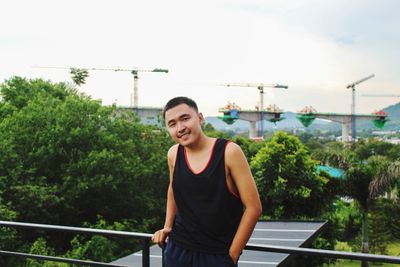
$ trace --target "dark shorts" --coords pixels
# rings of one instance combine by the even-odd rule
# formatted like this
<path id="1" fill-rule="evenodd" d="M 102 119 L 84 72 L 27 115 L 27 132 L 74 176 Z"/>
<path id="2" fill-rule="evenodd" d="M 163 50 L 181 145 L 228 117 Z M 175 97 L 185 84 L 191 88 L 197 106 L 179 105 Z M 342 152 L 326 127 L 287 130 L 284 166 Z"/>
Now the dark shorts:
<path id="1" fill-rule="evenodd" d="M 164 267 L 237 267 L 237 264 L 234 264 L 231 258 L 228 254 L 211 254 L 193 251 L 182 248 L 176 245 L 170 240 L 169 240 L 164 250 Z"/>

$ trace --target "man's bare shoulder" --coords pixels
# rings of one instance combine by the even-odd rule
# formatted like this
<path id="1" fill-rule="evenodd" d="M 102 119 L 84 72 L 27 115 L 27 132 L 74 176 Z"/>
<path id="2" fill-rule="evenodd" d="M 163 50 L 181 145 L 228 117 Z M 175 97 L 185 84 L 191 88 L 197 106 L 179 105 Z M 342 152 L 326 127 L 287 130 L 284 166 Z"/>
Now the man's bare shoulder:
<path id="1" fill-rule="evenodd" d="M 246 162 L 247 164 L 247 160 L 244 154 L 244 153 L 239 145 L 233 142 L 228 142 L 226 146 L 225 153 L 225 161 L 228 166 L 232 166 L 236 165 L 240 162 Z"/>
<path id="2" fill-rule="evenodd" d="M 176 144 L 172 146 L 171 146 L 169 150 L 168 151 L 167 155 L 169 163 L 170 162 L 175 162 L 177 152 L 179 145 L 180 144 Z"/>
<path id="3" fill-rule="evenodd" d="M 227 157 L 233 157 L 238 154 L 242 154 L 243 153 L 241 147 L 237 144 L 231 141 L 229 141 L 226 146 L 225 153 Z"/>

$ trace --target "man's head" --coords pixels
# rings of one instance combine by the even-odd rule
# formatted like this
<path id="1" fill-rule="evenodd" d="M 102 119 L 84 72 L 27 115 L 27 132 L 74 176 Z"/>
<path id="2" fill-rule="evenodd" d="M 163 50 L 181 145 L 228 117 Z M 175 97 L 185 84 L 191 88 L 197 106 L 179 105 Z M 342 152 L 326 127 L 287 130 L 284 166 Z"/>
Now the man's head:
<path id="1" fill-rule="evenodd" d="M 172 99 L 168 101 L 163 110 L 163 117 L 165 121 L 165 115 L 167 111 L 168 110 L 173 108 L 181 104 L 185 104 L 192 108 L 198 113 L 198 109 L 197 105 L 194 100 L 191 99 L 187 97 L 181 96 L 173 98 Z"/>
<path id="2" fill-rule="evenodd" d="M 196 103 L 192 99 L 185 97 L 177 97 L 170 100 L 165 106 L 163 111 L 163 115 L 167 129 L 172 138 L 178 143 L 185 146 L 189 146 L 195 144 L 204 135 L 201 126 L 204 121 L 203 116 L 198 110 Z"/>

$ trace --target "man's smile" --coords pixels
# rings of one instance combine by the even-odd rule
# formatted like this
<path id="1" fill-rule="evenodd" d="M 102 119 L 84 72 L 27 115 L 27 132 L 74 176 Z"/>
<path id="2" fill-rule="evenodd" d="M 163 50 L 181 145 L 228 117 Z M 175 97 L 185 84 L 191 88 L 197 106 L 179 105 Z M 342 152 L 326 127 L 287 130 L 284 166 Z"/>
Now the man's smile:
<path id="1" fill-rule="evenodd" d="M 181 138 L 190 134 L 190 133 L 191 132 L 187 131 L 181 134 L 177 135 L 178 138 Z"/>

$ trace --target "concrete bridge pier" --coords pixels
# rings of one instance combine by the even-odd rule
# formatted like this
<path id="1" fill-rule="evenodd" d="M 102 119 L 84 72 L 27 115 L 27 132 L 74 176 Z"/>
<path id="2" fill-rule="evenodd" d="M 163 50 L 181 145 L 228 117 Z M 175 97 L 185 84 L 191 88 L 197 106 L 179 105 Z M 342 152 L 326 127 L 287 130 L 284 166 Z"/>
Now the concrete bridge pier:
<path id="1" fill-rule="evenodd" d="M 262 118 L 263 120 L 264 126 L 263 133 L 265 130 L 265 122 L 279 119 L 282 112 L 280 111 L 273 112 L 269 111 L 264 111 L 262 116 L 260 111 L 249 111 L 245 110 L 243 111 L 239 111 L 238 115 L 238 119 L 244 120 L 249 122 L 250 123 L 249 134 L 249 138 L 263 138 L 263 136 L 260 136 L 258 127 L 257 126 L 257 122 L 261 121 Z"/>
<path id="2" fill-rule="evenodd" d="M 258 134 L 257 123 L 256 121 L 249 121 L 250 126 L 249 129 L 249 138 L 256 138 Z"/>
<path id="3" fill-rule="evenodd" d="M 342 122 L 344 123 L 341 123 L 342 131 L 342 141 L 345 142 L 350 142 L 351 140 L 351 123 L 346 122 Z"/>

